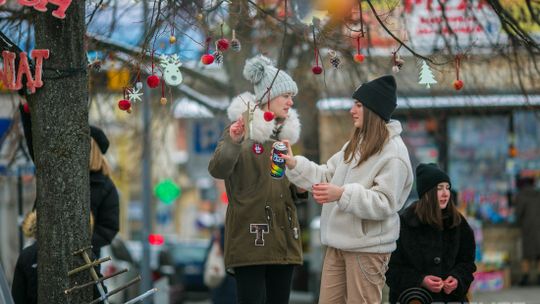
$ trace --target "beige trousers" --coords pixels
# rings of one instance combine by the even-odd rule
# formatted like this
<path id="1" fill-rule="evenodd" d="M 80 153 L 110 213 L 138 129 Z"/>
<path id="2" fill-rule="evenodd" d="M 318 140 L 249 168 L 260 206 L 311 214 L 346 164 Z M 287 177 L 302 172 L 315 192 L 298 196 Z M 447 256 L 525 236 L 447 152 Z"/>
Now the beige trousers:
<path id="1" fill-rule="evenodd" d="M 326 253 L 322 273 L 320 292 L 319 304 L 342 304 L 340 303 L 355 304 L 359 303 L 372 304 L 381 303 L 382 299 L 382 290 L 385 284 L 385 273 L 388 267 L 390 253 L 372 253 L 350 252 L 328 247 Z"/>

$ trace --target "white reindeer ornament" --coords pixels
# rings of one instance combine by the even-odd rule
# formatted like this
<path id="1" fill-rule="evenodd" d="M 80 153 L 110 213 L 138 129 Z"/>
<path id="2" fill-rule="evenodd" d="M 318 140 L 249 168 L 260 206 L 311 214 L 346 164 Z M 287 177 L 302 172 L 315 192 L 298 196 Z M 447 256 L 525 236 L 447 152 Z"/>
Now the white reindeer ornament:
<path id="1" fill-rule="evenodd" d="M 170 55 L 172 56 L 162 55 L 160 58 L 160 65 L 163 70 L 163 77 L 166 83 L 171 86 L 177 86 L 181 84 L 183 80 L 182 73 L 181 75 L 180 67 L 182 64 L 179 59 L 179 58 L 176 54 Z"/>

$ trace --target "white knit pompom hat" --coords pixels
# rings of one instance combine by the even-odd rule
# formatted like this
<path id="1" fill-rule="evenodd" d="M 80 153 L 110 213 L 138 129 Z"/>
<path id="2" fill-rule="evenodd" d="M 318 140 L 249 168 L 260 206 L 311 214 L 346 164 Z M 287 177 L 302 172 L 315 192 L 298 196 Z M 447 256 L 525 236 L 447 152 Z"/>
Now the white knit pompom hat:
<path id="1" fill-rule="evenodd" d="M 262 98 L 265 93 L 272 82 L 278 70 L 272 63 L 270 59 L 262 55 L 258 55 L 246 61 L 243 72 L 244 77 L 254 85 L 254 91 L 257 100 L 261 100 L 261 105 L 268 103 L 268 96 L 266 95 Z M 280 95 L 287 93 L 295 95 L 299 92 L 295 82 L 287 73 L 282 70 L 280 70 L 270 90 L 270 100 Z"/>

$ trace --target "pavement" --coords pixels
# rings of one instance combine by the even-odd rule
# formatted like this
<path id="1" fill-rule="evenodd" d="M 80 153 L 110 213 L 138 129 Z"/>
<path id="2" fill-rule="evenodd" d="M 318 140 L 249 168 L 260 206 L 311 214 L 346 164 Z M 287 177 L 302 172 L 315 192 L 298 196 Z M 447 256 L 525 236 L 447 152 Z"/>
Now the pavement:
<path id="1" fill-rule="evenodd" d="M 478 292 L 473 294 L 470 304 L 540 304 L 540 286 L 535 286 L 533 287 L 512 287 L 500 291 L 484 292 Z M 315 304 L 313 295 L 308 292 L 303 292 L 293 291 L 291 294 L 290 304 Z M 201 301 L 199 302 L 190 302 L 187 304 L 211 304 L 211 301 Z"/>

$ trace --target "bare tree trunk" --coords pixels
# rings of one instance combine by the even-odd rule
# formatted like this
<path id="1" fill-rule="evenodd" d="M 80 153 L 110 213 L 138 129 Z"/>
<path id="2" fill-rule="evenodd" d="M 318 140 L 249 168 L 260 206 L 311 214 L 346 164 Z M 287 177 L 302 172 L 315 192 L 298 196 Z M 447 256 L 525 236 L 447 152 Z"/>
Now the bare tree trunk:
<path id="1" fill-rule="evenodd" d="M 33 126 L 32 130 L 37 180 L 38 248 L 38 303 L 88 303 L 92 296 L 92 288 L 80 292 L 65 296 L 64 291 L 76 283 L 80 284 L 90 280 L 88 271 L 68 278 L 69 271 L 83 264 L 81 257 L 72 255 L 73 252 L 90 244 L 89 214 L 90 210 L 89 175 L 89 152 L 90 144 L 88 120 L 88 88 L 87 61 L 84 46 L 85 22 L 85 1 L 73 1 L 64 20 L 60 20 L 51 16 L 51 11 L 36 14 L 35 25 L 36 49 L 50 49 L 50 58 L 44 62 L 44 86 L 29 98 Z"/>

